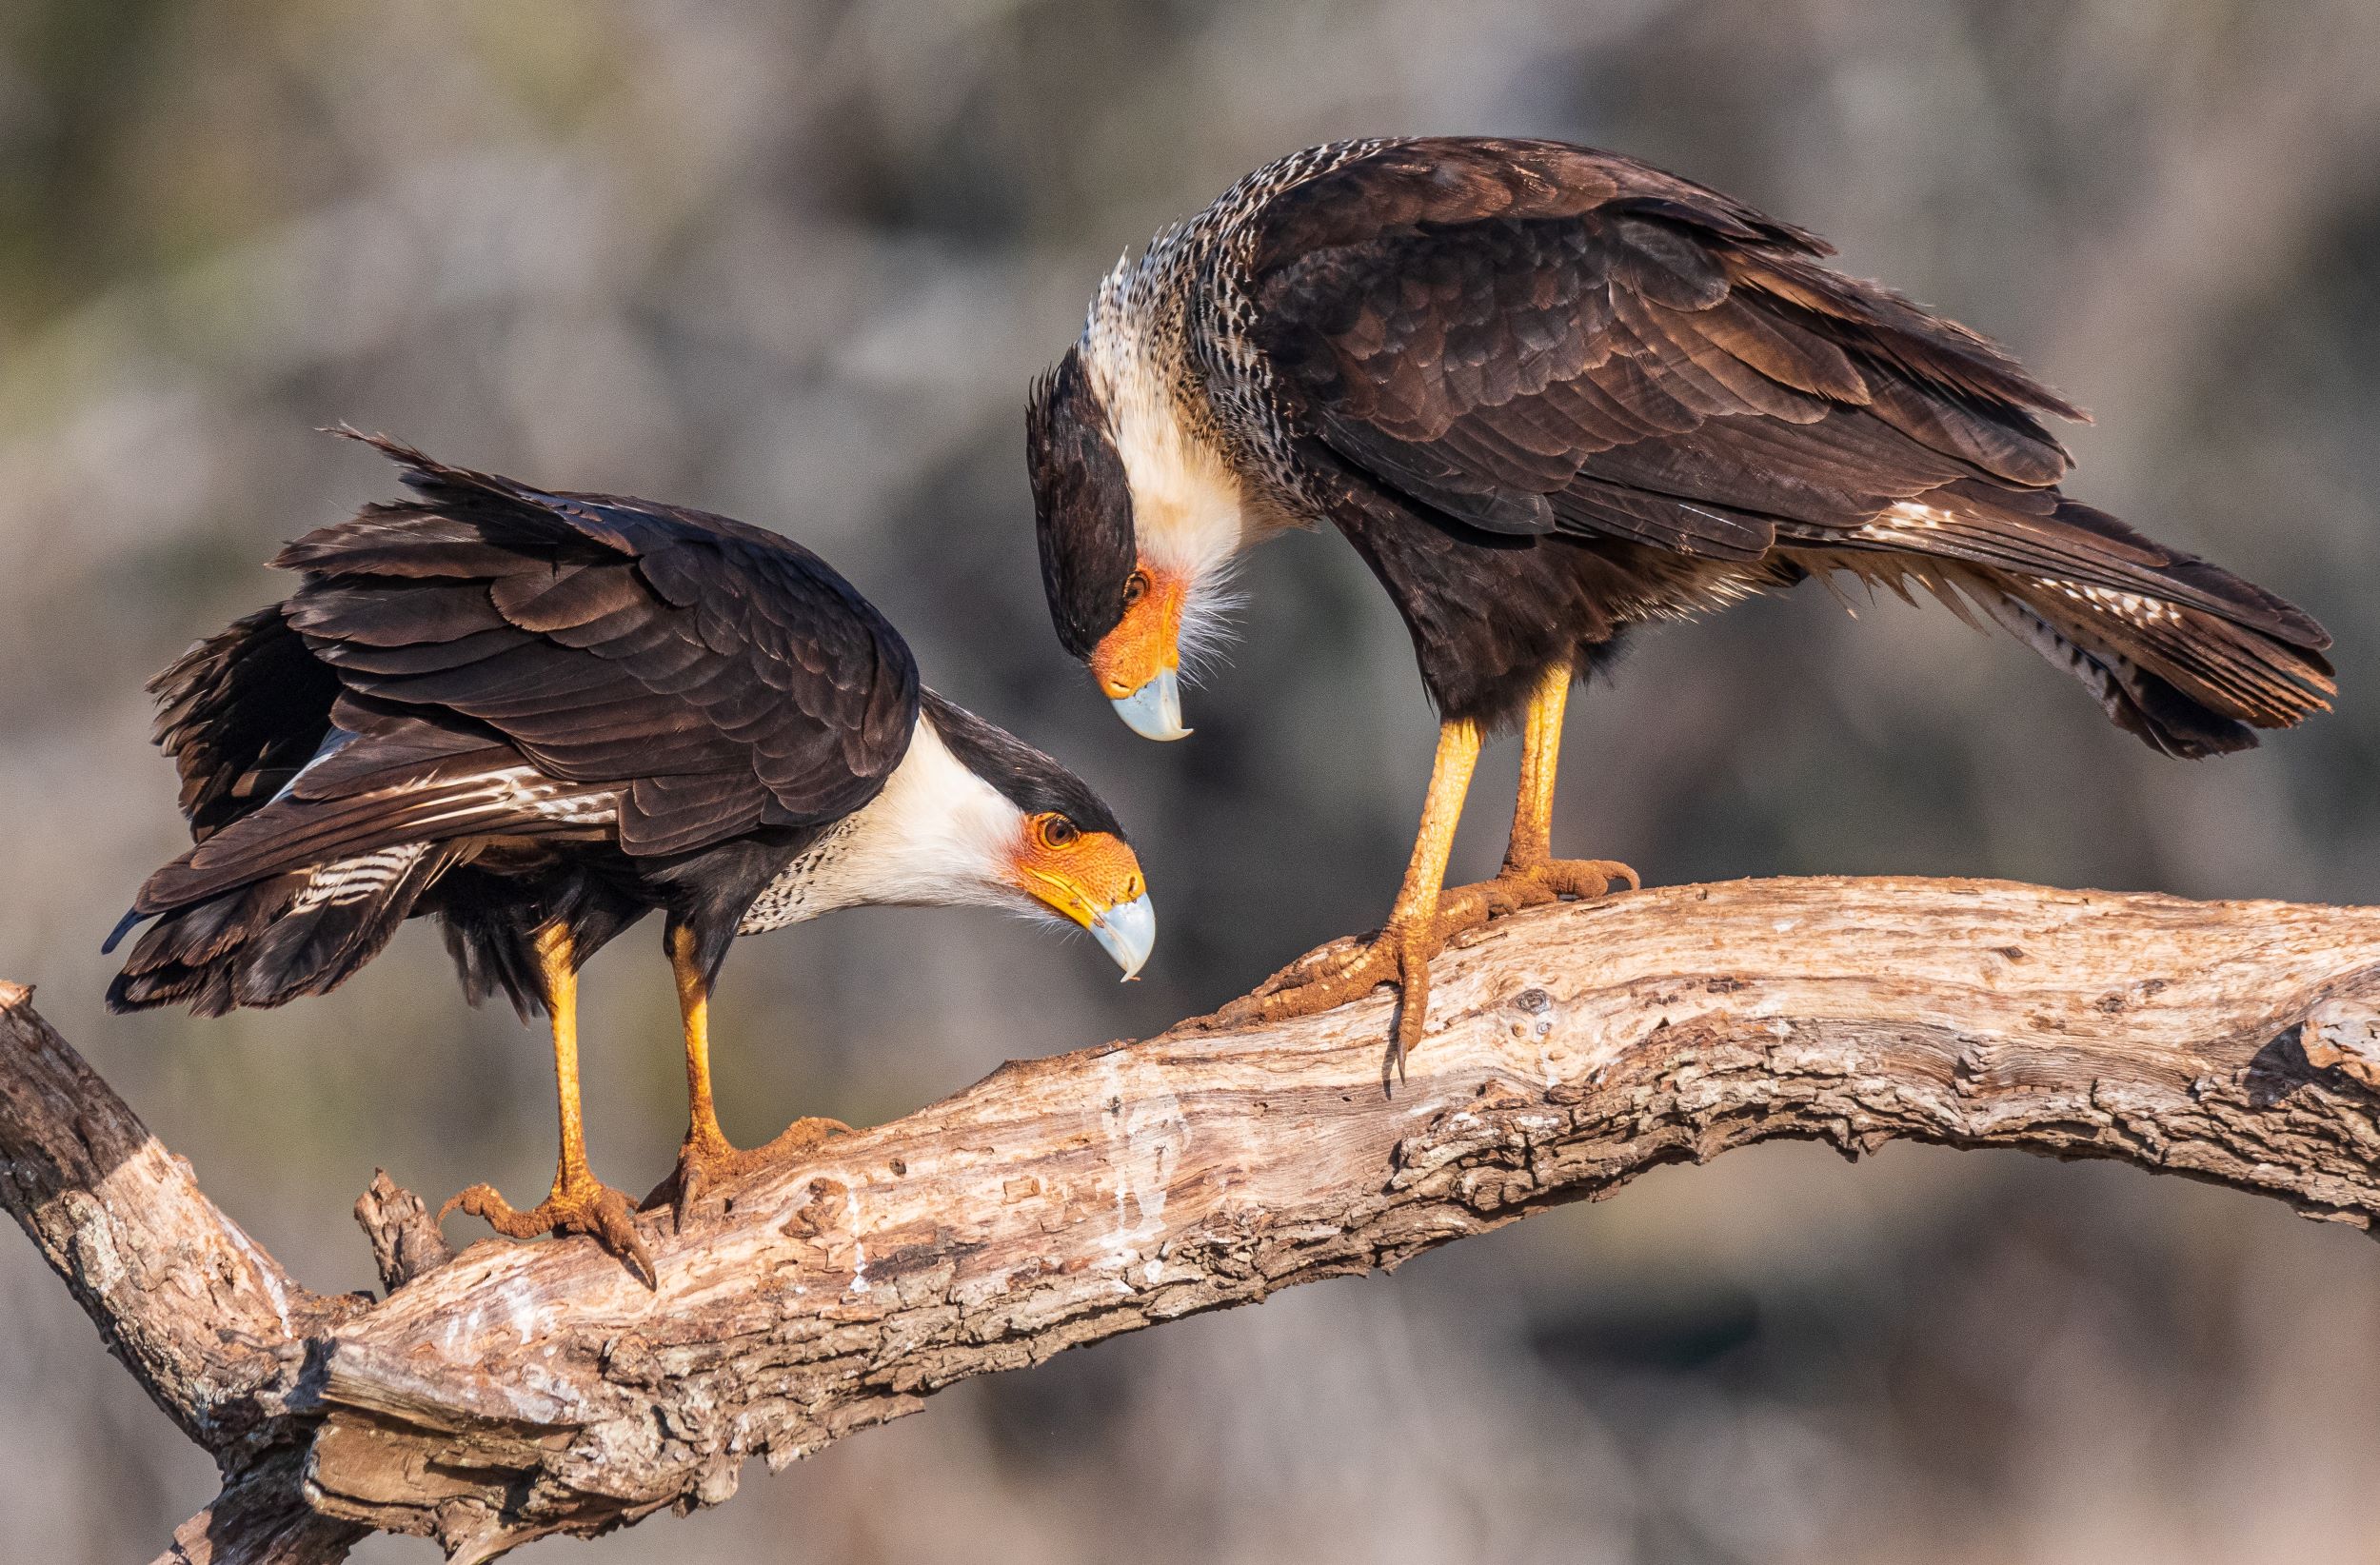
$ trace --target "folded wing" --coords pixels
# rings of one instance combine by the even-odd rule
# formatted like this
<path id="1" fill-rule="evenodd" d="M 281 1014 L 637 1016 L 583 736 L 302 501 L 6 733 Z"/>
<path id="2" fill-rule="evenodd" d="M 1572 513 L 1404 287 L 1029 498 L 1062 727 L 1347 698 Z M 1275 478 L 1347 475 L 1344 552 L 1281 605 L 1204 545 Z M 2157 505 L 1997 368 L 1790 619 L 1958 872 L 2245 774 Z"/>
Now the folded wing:
<path id="1" fill-rule="evenodd" d="M 2042 421 L 2082 415 L 1985 339 L 1886 289 L 1827 268 L 1825 243 L 1721 195 L 1621 157 L 1549 143 L 1423 139 L 1394 144 L 1274 198 L 1259 216 L 1249 250 L 1257 339 L 1312 446 L 1423 518 L 1497 533 L 1603 539 L 1732 563 L 1770 558 L 1962 593 L 2096 688 L 2115 689 L 2110 712 L 2152 743 L 2188 755 L 2254 743 L 2240 725 L 2279 726 L 2320 707 L 2330 686 L 2324 630 L 2292 604 L 2057 493 L 2069 458 Z M 2195 727 L 2141 717 L 2178 703 L 2206 709 Z"/>
<path id="2" fill-rule="evenodd" d="M 918 702 L 915 662 L 898 633 L 838 574 L 790 540 L 722 518 L 615 497 L 547 493 L 436 463 L 393 442 L 373 442 L 402 465 L 417 498 L 302 537 L 273 562 L 306 576 L 290 599 L 201 645 L 166 674 L 160 739 L 177 758 L 196 845 L 143 887 L 137 912 L 185 905 L 245 882 L 413 842 L 511 836 L 598 835 L 642 857 L 691 852 L 761 828 L 811 826 L 841 818 L 873 797 L 905 750 Z"/>

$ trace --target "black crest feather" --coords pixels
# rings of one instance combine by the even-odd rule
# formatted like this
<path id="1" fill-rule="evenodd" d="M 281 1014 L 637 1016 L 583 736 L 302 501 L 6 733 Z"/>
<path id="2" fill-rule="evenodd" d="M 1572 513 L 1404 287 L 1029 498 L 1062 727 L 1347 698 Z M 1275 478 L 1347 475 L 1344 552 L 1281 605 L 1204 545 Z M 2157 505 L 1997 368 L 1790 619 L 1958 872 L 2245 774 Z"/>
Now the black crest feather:
<path id="1" fill-rule="evenodd" d="M 1036 502 L 1038 540 L 1044 584 L 1059 639 L 1069 654 L 1082 661 L 1122 618 L 1124 587 L 1138 559 L 1128 480 L 1110 433 L 1105 408 L 1084 371 L 1077 349 L 1070 349 L 1056 366 L 1035 384 L 1028 412 L 1028 461 Z"/>
<path id="2" fill-rule="evenodd" d="M 1057 761 L 1002 729 L 929 690 L 920 690 L 923 714 L 959 763 L 1029 815 L 1053 812 L 1064 816 L 1081 830 L 1125 838 L 1125 832 L 1110 809 L 1086 783 Z"/>

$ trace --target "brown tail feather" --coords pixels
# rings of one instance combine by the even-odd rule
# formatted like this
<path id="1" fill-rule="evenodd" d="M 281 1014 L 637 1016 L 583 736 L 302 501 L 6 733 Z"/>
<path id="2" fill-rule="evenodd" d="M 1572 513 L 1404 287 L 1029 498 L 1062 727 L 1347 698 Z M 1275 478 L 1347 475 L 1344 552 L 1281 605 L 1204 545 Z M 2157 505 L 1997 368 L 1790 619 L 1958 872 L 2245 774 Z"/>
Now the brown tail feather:
<path id="1" fill-rule="evenodd" d="M 334 672 L 313 657 L 275 605 L 247 616 L 188 651 L 149 683 L 160 703 L 155 740 L 174 760 L 183 780 L 180 803 L 199 842 L 264 804 L 311 757 L 328 728 L 338 686 Z"/>
<path id="2" fill-rule="evenodd" d="M 452 844 L 415 843 L 347 861 L 269 877 L 165 913 L 138 942 L 106 996 L 110 1011 L 125 1012 L 182 1002 L 201 1016 L 219 1016 L 238 1006 L 268 1007 L 336 987 L 385 946 L 426 892 L 461 856 Z"/>
<path id="3" fill-rule="evenodd" d="M 2330 666 L 2317 650 L 2208 612 L 2115 594 L 2089 595 L 2065 584 L 2002 577 L 2002 589 L 2076 644 L 2100 654 L 2115 656 L 2171 684 L 2187 697 L 2224 718 L 2259 728 L 2284 728 L 2329 707 L 2326 697 L 2336 690 Z"/>
<path id="4" fill-rule="evenodd" d="M 2251 624 L 2151 594 L 2091 586 L 2075 580 L 1981 567 L 1966 561 L 1914 551 L 1793 550 L 1793 560 L 1811 574 L 1847 573 L 1910 601 L 1922 589 L 1973 624 L 1979 619 L 2000 625 L 2081 682 L 2118 725 L 2166 754 L 2193 758 L 2251 748 L 2257 742 L 2253 729 L 2288 727 L 2323 709 L 2335 685 L 2331 667 L 2319 649 L 2329 638 L 2299 610 L 2202 562 L 2191 561 L 2202 584 L 2233 584 Z"/>
<path id="5" fill-rule="evenodd" d="M 2056 621 L 2042 613 L 2038 596 L 2014 591 L 1976 596 L 1989 615 L 2054 664 L 2067 668 L 2099 702 L 2112 722 L 2165 754 L 2192 760 L 2253 747 L 2258 743 L 2252 728 L 2115 650 L 2089 628 Z"/>

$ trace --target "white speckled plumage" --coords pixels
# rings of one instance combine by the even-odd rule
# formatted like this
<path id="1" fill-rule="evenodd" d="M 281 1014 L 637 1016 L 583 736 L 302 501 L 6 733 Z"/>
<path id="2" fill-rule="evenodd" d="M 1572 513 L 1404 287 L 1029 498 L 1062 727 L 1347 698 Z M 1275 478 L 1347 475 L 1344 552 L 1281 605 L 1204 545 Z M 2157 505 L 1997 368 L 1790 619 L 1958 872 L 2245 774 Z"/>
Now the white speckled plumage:
<path id="1" fill-rule="evenodd" d="M 1280 530 L 1308 525 L 1317 507 L 1303 493 L 1289 428 L 1276 402 L 1272 370 L 1249 336 L 1255 309 L 1243 284 L 1256 233 L 1251 222 L 1279 193 L 1394 143 L 1369 139 L 1336 143 L 1286 156 L 1245 176 L 1197 216 L 1160 231 L 1138 257 L 1121 257 L 1095 292 L 1079 346 L 1084 366 L 1109 416 L 1117 449 L 1132 486 L 1136 541 L 1144 560 L 1185 580 L 1183 652 L 1190 661 L 1219 639 L 1221 622 L 1235 604 L 1228 583 L 1238 554 Z"/>

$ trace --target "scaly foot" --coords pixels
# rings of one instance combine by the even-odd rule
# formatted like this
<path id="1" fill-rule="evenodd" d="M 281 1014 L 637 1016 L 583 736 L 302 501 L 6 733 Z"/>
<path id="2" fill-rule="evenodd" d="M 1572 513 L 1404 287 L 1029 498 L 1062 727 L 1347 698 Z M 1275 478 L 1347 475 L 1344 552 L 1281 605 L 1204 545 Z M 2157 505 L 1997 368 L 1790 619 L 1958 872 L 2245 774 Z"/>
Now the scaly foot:
<path id="1" fill-rule="evenodd" d="M 560 1179 L 546 1199 L 526 1213 L 516 1210 L 490 1184 L 475 1184 L 448 1199 L 439 1212 L 440 1222 L 456 1208 L 486 1221 L 498 1233 L 516 1240 L 549 1235 L 583 1234 L 595 1238 L 605 1249 L 640 1274 L 649 1286 L 657 1286 L 657 1273 L 649 1251 L 634 1223 L 634 1214 L 623 1193 L 606 1186 L 583 1170 L 578 1178 Z"/>
<path id="2" fill-rule="evenodd" d="M 648 1195 L 640 1209 L 650 1211 L 665 1202 L 671 1206 L 676 1229 L 683 1231 L 696 1202 L 708 1192 L 732 1183 L 756 1171 L 810 1151 L 836 1135 L 848 1134 L 851 1127 L 836 1119 L 806 1117 L 796 1121 L 768 1143 L 750 1150 L 737 1149 L 713 1128 L 692 1130 L 682 1146 L 678 1168 Z"/>
<path id="3" fill-rule="evenodd" d="M 1428 1008 L 1430 962 L 1453 936 L 1483 924 L 1489 916 L 1489 902 L 1478 887 L 1464 887 L 1442 895 L 1435 918 L 1393 919 L 1371 941 L 1324 946 L 1278 972 L 1255 992 L 1223 1007 L 1209 1020 L 1220 1027 L 1270 1022 L 1318 1014 L 1356 1000 L 1385 982 L 1400 989 L 1393 1059 L 1401 1079 L 1405 1056 L 1419 1046 Z"/>
<path id="4" fill-rule="evenodd" d="M 1495 879 L 1461 890 L 1478 893 L 1484 900 L 1491 917 L 1498 917 L 1564 898 L 1592 899 L 1606 895 L 1615 881 L 1624 881 L 1629 890 L 1640 889 L 1638 873 L 1625 863 L 1610 861 L 1571 861 L 1545 859 L 1519 865 L 1508 860 Z"/>

